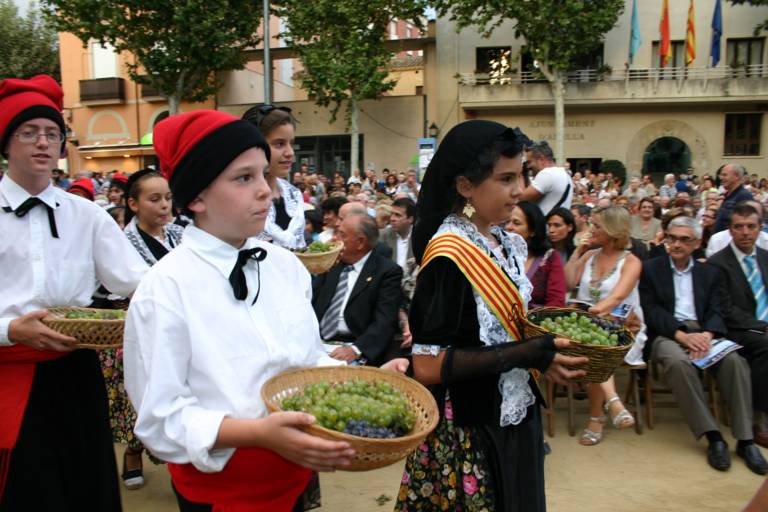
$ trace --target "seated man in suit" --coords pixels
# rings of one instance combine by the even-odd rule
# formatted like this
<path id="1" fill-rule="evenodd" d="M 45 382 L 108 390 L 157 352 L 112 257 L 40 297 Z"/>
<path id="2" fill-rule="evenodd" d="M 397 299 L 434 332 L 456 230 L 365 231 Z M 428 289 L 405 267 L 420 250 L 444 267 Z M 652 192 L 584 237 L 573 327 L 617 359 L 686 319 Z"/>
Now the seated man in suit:
<path id="1" fill-rule="evenodd" d="M 708 263 L 719 268 L 724 278 L 721 292 L 729 338 L 744 346 L 740 353 L 750 363 L 755 421 L 754 428 L 754 440 L 762 446 L 768 447 L 768 425 L 766 421 L 768 413 L 768 297 L 765 292 L 768 275 L 768 252 L 755 245 L 762 227 L 762 219 L 754 206 L 745 202 L 736 204 L 731 213 L 729 228 L 732 238 L 731 243 L 708 259 Z"/>
<path id="2" fill-rule="evenodd" d="M 321 337 L 327 341 L 343 341 L 352 343 L 334 350 L 330 355 L 339 360 L 350 361 L 363 357 L 371 364 L 378 365 L 385 360 L 392 351 L 393 338 L 397 330 L 398 309 L 401 302 L 400 284 L 403 270 L 388 258 L 372 251 L 378 239 L 378 230 L 375 220 L 366 214 L 351 213 L 346 215 L 338 230 L 338 237 L 344 243 L 339 262 L 329 271 L 318 276 L 314 281 L 312 303 L 319 322 Z"/>
<path id="3" fill-rule="evenodd" d="M 709 410 L 705 399 L 699 371 L 690 360 L 706 356 L 713 338 L 723 337 L 727 331 L 721 307 L 719 292 L 721 278 L 719 269 L 696 261 L 691 255 L 701 244 L 702 228 L 695 219 L 682 215 L 671 220 L 666 229 L 666 243 L 668 256 L 660 256 L 644 262 L 639 288 L 650 344 L 646 346 L 652 360 L 660 365 L 664 381 L 670 386 L 686 420 L 695 437 L 706 436 L 709 443 L 708 462 L 713 468 L 723 471 L 731 467 L 728 447 L 720 432 L 719 427 Z M 753 441 L 752 422 L 752 394 L 749 365 L 738 352 L 732 352 L 708 369 L 716 379 L 730 409 L 733 436 L 738 440 L 736 452 L 756 474 L 768 474 L 768 465 Z"/>

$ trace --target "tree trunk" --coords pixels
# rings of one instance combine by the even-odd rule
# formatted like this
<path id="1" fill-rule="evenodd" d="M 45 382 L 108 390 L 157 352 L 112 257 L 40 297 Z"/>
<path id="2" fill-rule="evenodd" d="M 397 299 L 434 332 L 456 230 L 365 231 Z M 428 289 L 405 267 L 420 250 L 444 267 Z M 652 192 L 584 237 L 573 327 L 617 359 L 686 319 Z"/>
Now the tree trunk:
<path id="1" fill-rule="evenodd" d="M 565 125 L 564 104 L 565 94 L 564 77 L 559 69 L 550 69 L 548 65 L 540 62 L 540 69 L 549 82 L 555 105 L 555 141 L 554 154 L 557 165 L 564 165 L 565 161 L 564 146 L 564 133 Z"/>
<path id="2" fill-rule="evenodd" d="M 359 160 L 359 139 L 358 116 L 358 107 L 356 98 L 352 96 L 349 101 L 351 146 L 350 157 L 350 176 L 354 175 L 354 170 L 358 168 Z"/>
<path id="3" fill-rule="evenodd" d="M 168 104 L 169 108 L 168 111 L 170 116 L 174 115 L 178 113 L 180 101 L 180 97 L 178 93 L 168 96 Z"/>

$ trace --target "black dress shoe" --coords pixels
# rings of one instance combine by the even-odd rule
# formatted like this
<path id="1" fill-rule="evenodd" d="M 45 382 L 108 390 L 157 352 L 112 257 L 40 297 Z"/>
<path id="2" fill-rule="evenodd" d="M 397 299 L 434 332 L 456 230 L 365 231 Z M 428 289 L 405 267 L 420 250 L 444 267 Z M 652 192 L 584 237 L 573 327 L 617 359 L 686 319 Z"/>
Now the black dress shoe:
<path id="1" fill-rule="evenodd" d="M 707 452 L 707 459 L 710 466 L 719 471 L 725 471 L 729 469 L 731 465 L 730 455 L 728 449 L 728 444 L 724 441 L 715 441 L 710 443 Z"/>
<path id="2" fill-rule="evenodd" d="M 751 444 L 743 447 L 737 447 L 736 453 L 740 457 L 744 459 L 747 466 L 751 471 L 759 475 L 764 475 L 768 474 L 768 464 L 755 444 Z"/>

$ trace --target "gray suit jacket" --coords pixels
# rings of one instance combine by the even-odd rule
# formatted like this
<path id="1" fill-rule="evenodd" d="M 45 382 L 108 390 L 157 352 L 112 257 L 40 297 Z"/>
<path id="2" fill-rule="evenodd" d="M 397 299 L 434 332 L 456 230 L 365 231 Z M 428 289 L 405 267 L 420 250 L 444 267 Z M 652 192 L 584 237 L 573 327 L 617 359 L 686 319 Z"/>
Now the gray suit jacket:
<path id="1" fill-rule="evenodd" d="M 380 231 L 380 242 L 388 246 L 392 252 L 390 257 L 393 262 L 397 263 L 397 234 L 391 226 L 388 226 L 381 230 Z M 412 239 L 409 237 L 408 246 L 408 251 L 406 259 L 414 257 L 412 247 Z"/>

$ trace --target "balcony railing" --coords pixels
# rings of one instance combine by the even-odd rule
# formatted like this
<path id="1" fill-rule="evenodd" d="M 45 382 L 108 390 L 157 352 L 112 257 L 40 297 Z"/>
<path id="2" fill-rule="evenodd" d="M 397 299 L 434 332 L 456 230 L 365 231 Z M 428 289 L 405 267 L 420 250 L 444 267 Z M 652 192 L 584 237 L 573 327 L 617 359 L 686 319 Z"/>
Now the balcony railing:
<path id="1" fill-rule="evenodd" d="M 151 98 L 158 98 L 163 96 L 158 89 L 153 86 L 145 84 L 140 85 L 141 91 L 141 95 L 142 99 Z"/>
<path id="2" fill-rule="evenodd" d="M 121 102 L 125 101 L 125 79 L 114 77 L 112 78 L 105 78 L 85 80 L 80 80 L 80 98 L 81 102 L 105 101 L 114 102 Z"/>
<path id="3" fill-rule="evenodd" d="M 713 68 L 696 68 L 676 67 L 654 68 L 637 68 L 610 70 L 599 70 L 589 69 L 572 71 L 567 73 L 566 83 L 582 83 L 603 81 L 688 80 L 700 80 L 743 78 L 763 78 L 768 77 L 768 64 L 757 64 L 735 68 L 724 66 Z M 499 76 L 477 73 L 463 73 L 459 74 L 458 80 L 461 85 L 497 85 L 512 84 L 545 83 L 546 79 L 538 72 L 526 72 Z"/>

